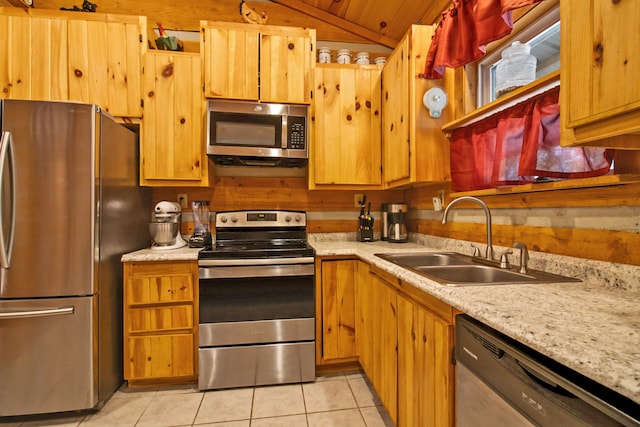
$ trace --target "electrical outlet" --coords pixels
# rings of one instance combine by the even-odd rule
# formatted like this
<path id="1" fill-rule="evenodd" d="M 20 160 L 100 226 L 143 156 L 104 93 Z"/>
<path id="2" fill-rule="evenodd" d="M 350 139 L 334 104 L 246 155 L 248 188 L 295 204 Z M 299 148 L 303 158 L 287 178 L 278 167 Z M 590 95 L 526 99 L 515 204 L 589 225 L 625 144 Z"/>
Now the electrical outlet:
<path id="1" fill-rule="evenodd" d="M 177 200 L 180 205 L 182 209 L 188 209 L 188 199 L 187 194 L 183 193 L 179 193 L 178 195 L 177 193 Z"/>
<path id="2" fill-rule="evenodd" d="M 440 211 L 443 209 L 444 205 L 444 190 L 439 190 L 437 196 L 432 199 L 433 201 L 434 211 Z"/>
<path id="3" fill-rule="evenodd" d="M 354 205 L 355 207 L 359 207 L 361 206 L 364 195 L 362 194 L 355 194 L 354 197 Z"/>

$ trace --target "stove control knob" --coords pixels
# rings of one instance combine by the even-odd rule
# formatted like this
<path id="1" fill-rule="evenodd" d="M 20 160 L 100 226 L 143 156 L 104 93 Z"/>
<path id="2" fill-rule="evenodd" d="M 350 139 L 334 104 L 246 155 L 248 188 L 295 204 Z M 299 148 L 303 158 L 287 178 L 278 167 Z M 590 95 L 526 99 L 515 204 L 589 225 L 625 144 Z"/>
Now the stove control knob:
<path id="1" fill-rule="evenodd" d="M 228 220 L 226 216 L 222 216 L 221 215 L 220 220 L 222 223 L 226 223 Z"/>
<path id="2" fill-rule="evenodd" d="M 291 220 L 291 216 L 287 215 L 286 214 L 285 218 L 284 218 L 287 223 L 289 223 Z"/>
<path id="3" fill-rule="evenodd" d="M 302 219 L 301 215 L 296 215 L 295 217 L 295 221 L 299 223 L 300 221 L 301 223 Z"/>
<path id="4" fill-rule="evenodd" d="M 235 215 L 231 217 L 231 220 L 233 223 L 237 223 L 238 221 L 238 219 Z"/>

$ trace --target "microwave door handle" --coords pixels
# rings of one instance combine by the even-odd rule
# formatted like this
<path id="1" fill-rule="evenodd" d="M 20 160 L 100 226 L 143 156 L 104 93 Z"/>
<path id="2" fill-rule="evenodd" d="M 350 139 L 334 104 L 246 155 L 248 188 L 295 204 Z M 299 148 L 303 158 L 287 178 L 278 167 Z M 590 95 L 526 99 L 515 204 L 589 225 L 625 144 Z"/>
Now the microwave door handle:
<path id="1" fill-rule="evenodd" d="M 281 144 L 281 149 L 287 149 L 288 147 L 288 134 L 289 136 L 288 127 L 288 115 L 283 115 L 282 120 L 281 135 L 282 137 L 280 138 Z"/>
<path id="2" fill-rule="evenodd" d="M 15 196 L 15 178 L 13 146 L 13 139 L 11 132 L 3 132 L 0 140 L 0 267 L 9 269 L 14 237 L 16 215 Z M 1 194 L 6 190 L 10 191 L 8 202 L 10 205 L 10 225 L 8 230 L 9 236 L 5 236 L 5 220 L 3 203 L 5 200 L 5 194 Z M 5 170 L 8 162 L 9 172 L 10 187 L 7 188 L 4 181 L 5 177 Z"/>

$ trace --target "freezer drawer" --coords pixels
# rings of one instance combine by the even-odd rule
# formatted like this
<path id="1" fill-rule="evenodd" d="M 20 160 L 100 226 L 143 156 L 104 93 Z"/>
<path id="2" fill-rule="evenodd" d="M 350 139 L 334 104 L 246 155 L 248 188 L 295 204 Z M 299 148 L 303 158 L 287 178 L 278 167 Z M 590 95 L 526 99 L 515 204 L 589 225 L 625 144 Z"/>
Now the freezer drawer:
<path id="1" fill-rule="evenodd" d="M 93 331 L 92 307 L 95 297 L 84 297 L 29 300 L 0 300 L 0 412 L 0 416 L 8 416 L 59 412 L 92 408 L 97 405 L 98 397 L 95 364 L 92 347 L 97 345 Z"/>

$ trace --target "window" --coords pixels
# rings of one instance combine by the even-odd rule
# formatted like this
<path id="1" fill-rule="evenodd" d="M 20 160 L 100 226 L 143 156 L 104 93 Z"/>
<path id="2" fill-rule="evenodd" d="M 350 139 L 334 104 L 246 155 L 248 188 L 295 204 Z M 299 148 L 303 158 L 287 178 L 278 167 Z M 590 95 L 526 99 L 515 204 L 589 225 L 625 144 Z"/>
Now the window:
<path id="1" fill-rule="evenodd" d="M 482 60 L 478 62 L 478 108 L 496 99 L 496 85 L 495 72 L 498 64 L 501 60 L 501 52 L 515 41 L 531 45 L 531 54 L 537 58 L 536 78 L 540 78 L 558 69 L 560 65 L 560 15 L 559 4 L 534 22 L 519 31 L 514 30 L 509 37 L 500 40 L 499 44 L 494 45 Z"/>

